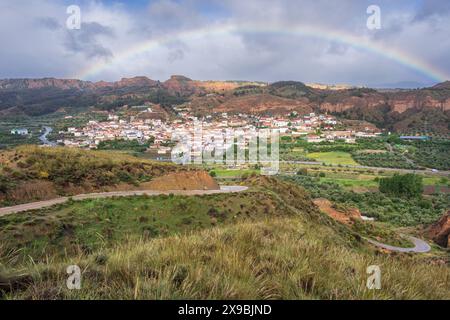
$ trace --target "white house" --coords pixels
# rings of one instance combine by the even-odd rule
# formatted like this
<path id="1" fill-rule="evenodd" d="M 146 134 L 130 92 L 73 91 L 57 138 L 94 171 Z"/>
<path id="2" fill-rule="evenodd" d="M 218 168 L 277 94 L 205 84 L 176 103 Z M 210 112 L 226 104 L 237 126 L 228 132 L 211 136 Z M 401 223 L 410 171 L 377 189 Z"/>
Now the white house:
<path id="1" fill-rule="evenodd" d="M 20 135 L 25 136 L 23 135 L 28 135 L 29 133 L 28 129 L 23 129 L 24 128 L 20 129 L 15 129 L 11 130 L 11 134 L 14 135 Z"/>

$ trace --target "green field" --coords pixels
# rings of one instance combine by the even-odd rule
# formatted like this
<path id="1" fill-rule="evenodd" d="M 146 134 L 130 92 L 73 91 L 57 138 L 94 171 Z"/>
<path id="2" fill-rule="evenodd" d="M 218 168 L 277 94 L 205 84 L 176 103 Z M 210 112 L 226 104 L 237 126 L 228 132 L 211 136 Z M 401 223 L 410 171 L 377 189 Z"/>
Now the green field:
<path id="1" fill-rule="evenodd" d="M 310 158 L 317 160 L 315 161 L 321 162 L 326 164 L 341 165 L 358 165 L 358 163 L 354 161 L 350 153 L 346 152 L 335 151 L 333 152 L 322 152 L 310 153 L 307 155 L 309 159 Z"/>
<path id="2" fill-rule="evenodd" d="M 322 178 L 319 180 L 326 182 L 333 182 L 338 184 L 344 187 L 355 188 L 359 187 L 370 188 L 377 188 L 378 186 L 378 182 L 377 182 L 372 179 L 373 180 L 365 179 L 352 179 L 332 178 Z"/>
<path id="3" fill-rule="evenodd" d="M 424 185 L 433 185 L 446 186 L 450 186 L 450 181 L 448 177 L 442 177 L 434 176 L 432 177 L 424 177 L 423 181 L 424 183 Z"/>

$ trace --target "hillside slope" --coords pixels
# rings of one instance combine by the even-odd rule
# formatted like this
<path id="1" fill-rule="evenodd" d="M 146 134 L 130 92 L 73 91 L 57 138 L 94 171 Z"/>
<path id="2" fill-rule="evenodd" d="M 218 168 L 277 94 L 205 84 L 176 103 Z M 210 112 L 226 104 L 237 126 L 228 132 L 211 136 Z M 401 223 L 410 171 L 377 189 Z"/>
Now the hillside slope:
<path id="1" fill-rule="evenodd" d="M 252 177 L 243 182 L 251 187 L 250 191 L 236 195 L 217 195 L 197 197 L 161 197 L 157 199 L 133 198 L 128 201 L 114 200 L 88 201 L 40 212 L 33 223 L 28 223 L 31 214 L 1 218 L 0 222 L 7 232 L 1 235 L 3 247 L 0 253 L 5 266 L 3 276 L 12 285 L 4 293 L 6 298 L 45 299 L 432 299 L 450 299 L 450 267 L 426 257 L 382 254 L 376 250 L 345 226 L 320 213 L 304 190 L 289 183 L 266 177 Z M 83 270 L 82 290 L 69 291 L 65 288 L 66 266 L 77 264 Z M 371 291 L 366 288 L 366 267 L 378 264 L 382 269 L 382 290 Z M 11 252 L 8 245 L 16 246 L 22 241 L 25 252 Z M 29 274 L 22 280 L 14 276 L 16 269 Z M 27 228 L 21 237 L 13 236 L 22 228 Z M 48 229 L 38 227 L 44 223 L 49 225 Z M 29 256 L 33 257 L 34 264 L 30 263 Z"/>
<path id="2" fill-rule="evenodd" d="M 149 102 L 160 105 L 167 108 L 177 104 L 181 104 L 196 96 L 201 96 L 211 92 L 222 92 L 229 89 L 233 89 L 248 84 L 245 82 L 195 81 L 180 75 L 175 75 L 164 82 L 157 81 L 144 77 L 125 78 L 115 82 L 95 82 L 67 79 L 46 78 L 42 79 L 8 79 L 0 80 L 0 116 L 6 117 L 29 116 L 37 116 L 50 114 L 60 110 L 65 110 L 71 112 L 81 111 L 91 107 L 108 110 L 117 108 L 126 105 L 137 105 Z"/>
<path id="3" fill-rule="evenodd" d="M 9 151 L 0 152 L 0 206 L 10 205 L 54 198 L 60 195 L 71 195 L 102 191 L 149 189 L 165 190 L 170 189 L 190 190 L 197 189 L 218 189 L 217 184 L 207 173 L 168 163 L 154 162 L 137 158 L 120 153 L 96 151 L 89 151 L 67 148 L 45 148 L 34 146 L 25 146 Z M 169 175 L 167 179 L 152 181 L 160 177 L 166 177 Z"/>
<path id="4" fill-rule="evenodd" d="M 251 95 L 232 98 L 221 104 L 214 109 L 214 112 L 249 113 L 250 114 L 271 114 L 275 115 L 280 114 L 287 114 L 293 111 L 296 111 L 302 114 L 305 113 L 309 113 L 313 111 L 312 107 L 305 101 L 300 101 L 267 94 L 263 94 L 259 95 Z"/>

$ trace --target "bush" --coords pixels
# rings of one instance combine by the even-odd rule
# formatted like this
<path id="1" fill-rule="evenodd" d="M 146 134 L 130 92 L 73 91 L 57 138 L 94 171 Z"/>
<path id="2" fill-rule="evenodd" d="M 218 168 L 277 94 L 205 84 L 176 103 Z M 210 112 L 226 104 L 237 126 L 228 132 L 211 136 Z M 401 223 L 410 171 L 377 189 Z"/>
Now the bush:
<path id="1" fill-rule="evenodd" d="M 420 208 L 426 209 L 430 209 L 432 206 L 432 202 L 428 200 L 424 199 L 420 200 L 419 204 Z"/>
<path id="2" fill-rule="evenodd" d="M 10 187 L 10 185 L 7 178 L 3 176 L 0 175 L 0 193 L 7 193 Z"/>
<path id="3" fill-rule="evenodd" d="M 379 186 L 380 192 L 387 194 L 398 196 L 403 196 L 411 198 L 414 197 L 420 197 L 423 191 L 423 184 L 422 177 L 414 174 L 410 174 L 400 175 L 396 174 L 390 178 L 384 178 L 380 179 Z"/>

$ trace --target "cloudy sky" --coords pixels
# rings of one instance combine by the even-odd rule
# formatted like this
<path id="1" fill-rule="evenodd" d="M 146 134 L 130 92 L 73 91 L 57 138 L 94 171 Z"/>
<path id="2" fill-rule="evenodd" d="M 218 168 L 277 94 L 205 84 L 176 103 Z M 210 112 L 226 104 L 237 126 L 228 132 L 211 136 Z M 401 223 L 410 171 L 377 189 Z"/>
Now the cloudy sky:
<path id="1" fill-rule="evenodd" d="M 450 78 L 450 1 L 446 0 L 247 0 L 67 0 L 0 0 L 0 78 L 50 77 L 113 81 L 125 77 L 144 75 L 153 79 L 164 80 L 174 74 L 181 74 L 197 80 L 257 80 L 271 82 L 281 80 L 297 80 L 305 82 L 344 83 L 359 85 L 380 85 L 396 83 L 431 84 Z M 67 28 L 67 8 L 76 4 L 81 10 L 81 27 L 78 31 Z M 368 5 L 377 5 L 381 10 L 381 29 L 371 30 L 367 27 Z"/>

